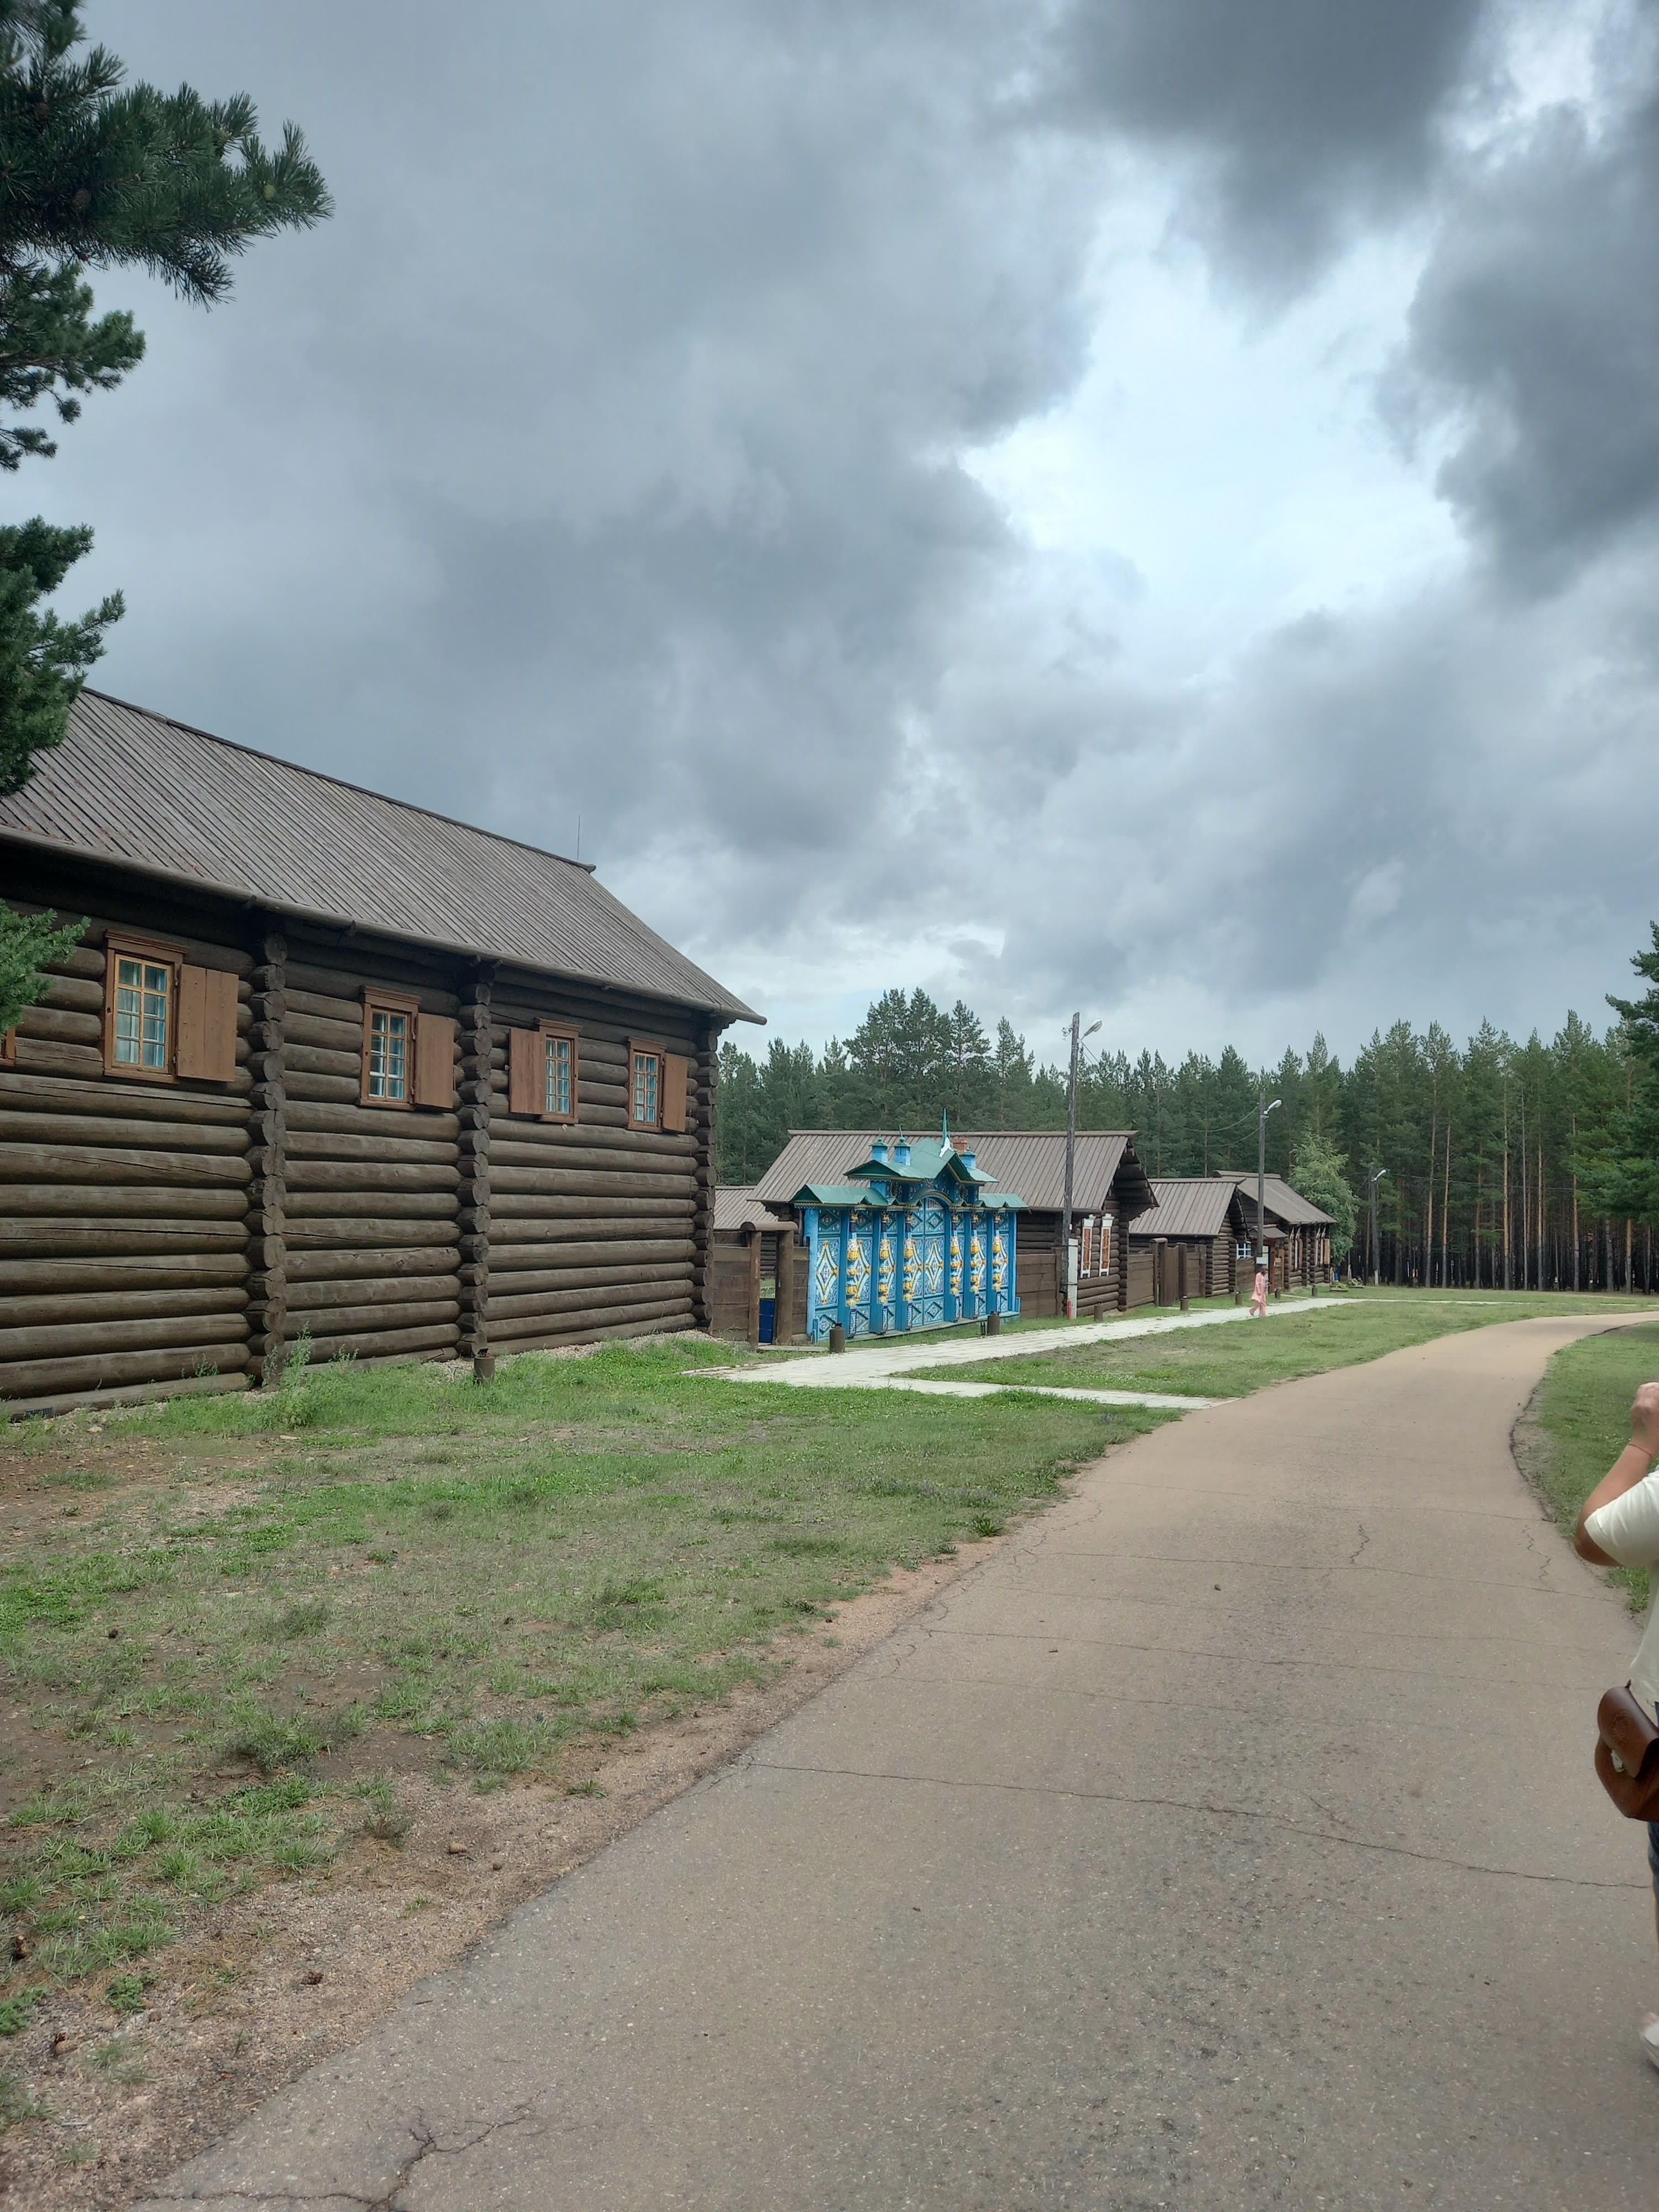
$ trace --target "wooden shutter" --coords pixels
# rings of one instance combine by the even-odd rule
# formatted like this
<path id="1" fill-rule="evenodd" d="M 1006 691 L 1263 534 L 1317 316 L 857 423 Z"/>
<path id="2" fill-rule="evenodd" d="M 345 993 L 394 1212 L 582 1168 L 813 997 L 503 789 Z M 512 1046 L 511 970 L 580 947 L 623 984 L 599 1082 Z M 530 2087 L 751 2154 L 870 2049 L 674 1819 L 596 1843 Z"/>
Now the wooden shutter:
<path id="1" fill-rule="evenodd" d="M 453 1108 L 456 1099 L 454 1055 L 457 1024 L 449 1018 L 422 1012 L 415 1018 L 415 1036 L 413 1103 L 417 1106 L 447 1109 Z"/>
<path id="2" fill-rule="evenodd" d="M 515 1028 L 509 1030 L 509 1111 L 514 1115 L 540 1116 L 545 1107 L 545 1046 L 541 1030 Z"/>
<path id="3" fill-rule="evenodd" d="M 688 1097 L 690 1061 L 684 1056 L 665 1053 L 661 1060 L 660 1126 L 665 1131 L 684 1133 L 688 1127 Z"/>
<path id="4" fill-rule="evenodd" d="M 227 1084 L 234 1080 L 236 1067 L 237 977 L 231 972 L 183 964 L 179 969 L 175 1070 L 179 1078 Z"/>

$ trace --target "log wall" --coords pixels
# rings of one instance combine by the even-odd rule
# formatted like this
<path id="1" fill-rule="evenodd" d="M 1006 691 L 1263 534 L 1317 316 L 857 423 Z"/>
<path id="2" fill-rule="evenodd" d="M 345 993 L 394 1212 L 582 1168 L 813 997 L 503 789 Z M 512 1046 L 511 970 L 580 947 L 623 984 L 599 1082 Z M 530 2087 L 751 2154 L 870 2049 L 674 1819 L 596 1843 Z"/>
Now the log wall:
<path id="1" fill-rule="evenodd" d="M 0 1066 L 0 1400 L 11 1413 L 108 1397 L 246 1386 L 274 1378 L 303 1340 L 313 1360 L 466 1355 L 708 1324 L 715 1023 L 702 1012 L 390 944 L 374 945 L 160 890 L 110 871 L 81 944 L 53 973 L 46 1000 L 21 1018 L 14 1065 Z M 238 1037 L 232 1083 L 157 1082 L 104 1073 L 105 935 L 112 927 L 180 945 L 187 961 L 237 975 Z M 397 990 L 455 1024 L 455 1103 L 449 1109 L 364 1105 L 361 1091 L 364 987 Z M 509 1113 L 507 1075 L 509 1028 L 553 1018 L 579 1032 L 578 1121 L 566 1127 Z M 690 1064 L 685 1133 L 629 1128 L 626 1057 L 630 1037 L 685 1056 Z M 79 920 L 86 887 L 28 862 L 26 902 Z"/>

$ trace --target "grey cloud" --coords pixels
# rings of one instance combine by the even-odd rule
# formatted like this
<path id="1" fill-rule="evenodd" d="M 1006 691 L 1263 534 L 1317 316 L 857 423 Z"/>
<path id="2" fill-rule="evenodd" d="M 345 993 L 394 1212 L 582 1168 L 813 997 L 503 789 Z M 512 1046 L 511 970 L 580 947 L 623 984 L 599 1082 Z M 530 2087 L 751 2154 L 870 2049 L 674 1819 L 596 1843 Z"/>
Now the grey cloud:
<path id="1" fill-rule="evenodd" d="M 1190 156 L 1195 171 L 1184 203 L 1185 220 L 1215 248 L 1224 268 L 1275 293 L 1304 283 L 1364 224 L 1395 215 L 1428 184 L 1442 162 L 1442 126 L 1449 106 L 1468 86 L 1491 9 L 1485 0 L 1074 0 L 1059 43 L 1048 91 L 1058 112 L 1084 127 L 1101 127 Z"/>
<path id="2" fill-rule="evenodd" d="M 1504 156 L 1481 167 L 1455 202 L 1418 291 L 1407 345 L 1389 398 L 1397 419 L 1448 419 L 1455 445 L 1439 473 L 1440 488 L 1469 532 L 1489 550 L 1512 582 L 1526 589 L 1552 589 L 1632 530 L 1650 530 L 1659 507 L 1659 106 L 1651 98 L 1595 136 L 1576 107 L 1550 111 Z"/>

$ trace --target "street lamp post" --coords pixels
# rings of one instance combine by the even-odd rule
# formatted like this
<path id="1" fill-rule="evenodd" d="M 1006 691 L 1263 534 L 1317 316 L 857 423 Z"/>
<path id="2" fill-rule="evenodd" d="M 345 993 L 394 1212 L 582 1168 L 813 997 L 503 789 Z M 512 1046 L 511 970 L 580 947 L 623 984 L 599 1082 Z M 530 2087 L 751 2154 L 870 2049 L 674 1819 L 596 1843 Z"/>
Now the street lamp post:
<path id="1" fill-rule="evenodd" d="M 1380 1287 L 1380 1255 L 1378 1231 L 1377 1183 L 1389 1173 L 1385 1167 L 1378 1167 L 1372 1171 L 1370 1179 L 1370 1204 L 1372 1280 L 1374 1287 Z"/>
<path id="2" fill-rule="evenodd" d="M 1097 1032 L 1103 1026 L 1098 1020 L 1080 1034 L 1080 1012 L 1073 1013 L 1069 1027 L 1070 1047 L 1066 1135 L 1060 1247 L 1060 1262 L 1062 1272 L 1061 1302 L 1066 1318 L 1075 1318 L 1075 1280 L 1072 1266 L 1072 1238 L 1077 1108 L 1081 1041 Z"/>
<path id="3" fill-rule="evenodd" d="M 1269 1103 L 1265 1101 L 1265 1085 L 1259 1093 L 1257 1226 L 1258 1264 L 1264 1271 L 1267 1269 L 1268 1255 L 1265 1224 L 1265 1134 L 1267 1120 L 1271 1112 L 1279 1109 L 1283 1101 L 1276 1099 Z"/>

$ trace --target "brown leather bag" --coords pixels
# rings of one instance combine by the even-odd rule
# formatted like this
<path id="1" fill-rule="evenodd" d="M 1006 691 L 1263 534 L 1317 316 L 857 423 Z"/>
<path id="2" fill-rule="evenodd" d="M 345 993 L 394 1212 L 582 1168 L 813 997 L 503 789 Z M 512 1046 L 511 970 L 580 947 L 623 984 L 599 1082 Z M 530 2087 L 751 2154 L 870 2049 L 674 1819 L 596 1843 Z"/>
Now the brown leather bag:
<path id="1" fill-rule="evenodd" d="M 1595 1757 L 1595 1771 L 1620 1813 L 1632 1819 L 1659 1823 L 1659 1728 L 1626 1686 L 1610 1688 L 1601 1699 L 1597 1715 L 1599 1735 Z"/>

